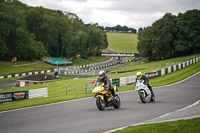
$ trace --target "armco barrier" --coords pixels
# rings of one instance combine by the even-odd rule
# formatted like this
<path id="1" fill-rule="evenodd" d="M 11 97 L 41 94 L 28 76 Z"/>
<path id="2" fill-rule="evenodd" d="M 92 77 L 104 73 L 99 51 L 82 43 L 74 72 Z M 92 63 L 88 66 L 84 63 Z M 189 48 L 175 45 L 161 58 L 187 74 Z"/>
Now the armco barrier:
<path id="1" fill-rule="evenodd" d="M 157 72 L 157 76 L 161 76 L 161 70 L 158 70 Z"/>
<path id="2" fill-rule="evenodd" d="M 126 86 L 127 84 L 125 83 L 127 83 L 126 79 L 127 81 L 127 77 L 120 77 L 120 86 Z"/>
<path id="3" fill-rule="evenodd" d="M 53 72 L 57 71 L 57 69 L 50 69 L 52 70 L 38 71 L 32 72 L 22 73 L 10 75 L 1 75 L 0 78 L 1 79 L 16 77 L 29 75 L 38 74 Z M 69 70 L 72 69 L 77 69 L 75 68 L 79 69 L 85 67 L 94 66 L 96 64 L 101 64 L 106 63 L 112 65 L 117 64 L 117 62 L 113 62 L 112 60 L 114 59 L 113 58 L 109 59 L 109 60 L 96 63 L 85 65 L 74 67 L 65 68 L 68 70 L 69 68 Z M 72 74 L 80 72 L 76 70 L 75 70 L 71 72 L 66 73 L 68 74 Z M 104 66 L 106 66 L 105 64 Z M 94 69 L 93 67 L 92 69 Z"/>
<path id="4" fill-rule="evenodd" d="M 136 76 L 128 76 L 130 77 L 126 77 L 126 84 L 131 84 L 135 82 Z"/>
<path id="5" fill-rule="evenodd" d="M 189 60 L 176 65 L 170 66 L 164 69 L 158 70 L 157 72 L 157 76 L 163 76 L 167 74 L 175 71 L 178 70 L 182 69 L 189 66 L 189 65 L 199 62 L 199 58 L 194 58 L 196 59 L 191 59 Z"/>
<path id="6" fill-rule="evenodd" d="M 150 79 L 161 76 L 163 76 L 170 73 L 175 71 L 178 70 L 182 69 L 192 64 L 199 62 L 199 58 L 194 58 L 196 59 L 191 59 L 182 63 L 175 65 L 169 66 L 166 68 L 153 72 L 146 73 L 145 75 Z M 128 77 L 123 77 L 119 78 L 119 82 L 118 79 L 113 79 L 114 83 L 115 84 L 119 84 L 119 86 L 124 86 L 128 84 L 136 82 L 134 81 L 136 77 L 135 75 L 134 77 L 130 76 L 133 78 L 131 79 Z"/>
<path id="7" fill-rule="evenodd" d="M 30 72 L 25 73 L 15 74 L 10 75 L 0 76 L 0 79 L 10 78 L 15 77 L 24 76 L 29 75 L 38 74 L 47 73 L 55 71 L 55 69 L 51 69 L 51 70 L 42 71 Z"/>
<path id="8" fill-rule="evenodd" d="M 176 65 L 173 65 L 173 71 L 176 71 L 176 67 L 177 69 Z"/>

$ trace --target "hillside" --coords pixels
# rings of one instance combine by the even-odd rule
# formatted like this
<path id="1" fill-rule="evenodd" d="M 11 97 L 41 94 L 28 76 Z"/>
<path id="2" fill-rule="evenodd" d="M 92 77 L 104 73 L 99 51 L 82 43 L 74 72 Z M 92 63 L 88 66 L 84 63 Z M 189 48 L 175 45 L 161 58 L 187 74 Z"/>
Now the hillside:
<path id="1" fill-rule="evenodd" d="M 119 33 L 118 33 L 107 33 L 108 43 L 109 43 L 108 48 L 108 49 L 121 53 L 138 53 L 137 46 L 138 38 L 137 40 L 138 35 L 136 34 Z"/>

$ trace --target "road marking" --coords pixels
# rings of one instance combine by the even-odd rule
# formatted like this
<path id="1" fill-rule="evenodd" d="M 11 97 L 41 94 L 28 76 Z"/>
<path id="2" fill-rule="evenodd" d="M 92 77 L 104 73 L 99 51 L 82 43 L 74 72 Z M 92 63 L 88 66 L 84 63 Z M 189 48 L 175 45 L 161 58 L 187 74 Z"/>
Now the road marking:
<path id="1" fill-rule="evenodd" d="M 192 107 L 193 106 L 194 106 L 200 103 L 200 100 L 198 100 L 198 101 L 190 105 L 178 110 L 168 113 L 165 114 L 152 119 L 145 122 L 138 123 L 122 127 L 111 130 L 104 132 L 102 133 L 110 133 L 115 131 L 122 130 L 128 127 L 133 126 L 143 125 L 150 124 L 158 123 L 167 122 L 181 120 L 185 120 L 195 118 L 200 117 L 200 115 L 192 116 L 188 117 L 184 117 L 180 118 L 167 120 L 163 120 L 155 122 L 147 122 L 153 120 L 154 120 L 158 118 L 162 118 L 166 116 L 171 115 L 173 113 L 187 109 Z"/>
<path id="2" fill-rule="evenodd" d="M 22 108 L 16 109 L 5 111 L 0 112 L 0 114 L 3 113 L 11 112 L 21 110 L 34 108 L 43 107 L 51 105 L 62 104 L 62 103 L 73 102 L 83 100 L 93 98 L 91 97 L 87 97 L 85 98 L 77 99 L 65 101 L 54 103 L 53 103 L 42 105 L 35 106 Z"/>

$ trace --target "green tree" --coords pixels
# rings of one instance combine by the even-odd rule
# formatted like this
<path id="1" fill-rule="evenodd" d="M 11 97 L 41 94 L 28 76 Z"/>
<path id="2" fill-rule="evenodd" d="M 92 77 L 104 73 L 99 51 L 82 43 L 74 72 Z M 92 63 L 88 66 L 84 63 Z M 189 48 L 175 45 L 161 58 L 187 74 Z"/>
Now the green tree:
<path id="1" fill-rule="evenodd" d="M 67 54 L 71 57 L 73 57 L 73 59 L 77 59 L 75 58 L 79 55 L 82 57 L 86 57 L 87 53 L 86 52 L 87 38 L 87 34 L 82 31 L 78 31 L 75 33 L 74 34 L 70 42 L 70 46 L 69 47 L 66 51 L 67 53 L 65 54 Z"/>
<path id="2" fill-rule="evenodd" d="M 153 32 L 153 28 L 151 27 L 147 27 L 146 29 L 138 32 L 138 41 L 139 39 L 137 46 L 137 48 L 142 57 L 148 58 L 148 60 L 153 60 L 152 50 L 151 43 L 152 45 Z"/>
<path id="3" fill-rule="evenodd" d="M 166 13 L 162 18 L 154 23 L 153 24 L 153 30 L 152 45 L 152 55 L 154 60 L 159 60 L 163 58 L 170 58 L 174 56 L 175 54 L 175 47 L 173 43 L 176 37 L 177 29 L 177 27 L 175 21 L 176 16 L 174 16 L 170 13 Z"/>
<path id="4" fill-rule="evenodd" d="M 16 55 L 19 59 L 32 60 L 48 54 L 54 57 L 63 57 L 67 56 L 75 58 L 78 54 L 82 57 L 86 56 L 88 51 L 99 51 L 108 46 L 106 35 L 98 24 L 88 26 L 83 23 L 81 19 L 79 19 L 77 15 L 72 13 L 46 9 L 42 7 L 28 7 L 27 5 L 23 4 L 17 0 L 12 1 L 14 2 L 9 1 L 9 2 L 0 1 L 0 51 L 1 59 L 7 59 L 9 60 Z"/>
<path id="5" fill-rule="evenodd" d="M 139 39 L 138 46 L 138 50 L 142 55 L 143 56 L 147 58 L 151 61 L 154 60 L 159 60 L 163 58 L 168 58 L 173 57 L 176 53 L 175 47 L 173 43 L 176 38 L 177 28 L 175 21 L 175 18 L 177 18 L 170 13 L 166 13 L 160 20 L 158 20 L 152 24 L 152 27 L 149 27 L 139 31 L 138 38 Z"/>
<path id="6" fill-rule="evenodd" d="M 196 53 L 200 52 L 200 20 L 200 10 L 194 9 L 196 10 L 190 10 L 184 13 L 185 14 L 179 13 L 178 17 L 176 21 L 177 21 L 177 26 L 179 30 L 177 34 L 177 38 L 174 43 L 176 47 L 178 54 L 184 54 Z"/>
<path id="7" fill-rule="evenodd" d="M 91 26 L 88 26 L 88 40 L 87 47 L 89 52 L 92 53 L 96 52 L 100 52 L 102 49 L 107 48 L 108 44 L 106 41 L 108 40 L 104 38 L 107 37 L 104 34 L 102 30 L 93 25 L 89 25 Z"/>
<path id="8" fill-rule="evenodd" d="M 8 49 L 6 45 L 5 46 L 5 42 L 4 44 L 2 40 L 0 40 L 0 59 L 4 59 L 8 51 Z"/>
<path id="9" fill-rule="evenodd" d="M 12 57 L 18 57 L 18 59 L 33 60 L 31 59 L 39 58 L 44 55 L 45 51 L 39 53 L 38 55 L 38 50 L 43 46 L 37 47 L 38 43 L 35 41 L 35 37 L 32 33 L 31 35 L 27 29 L 27 27 L 26 18 L 27 14 L 26 10 L 28 10 L 27 6 L 15 0 L 14 2 L 5 2 L 0 4 L 0 14 L 0 21 L 1 19 L 0 28 L 1 52 L 0 52 L 3 58 L 6 59 L 6 57 L 9 61 Z"/>

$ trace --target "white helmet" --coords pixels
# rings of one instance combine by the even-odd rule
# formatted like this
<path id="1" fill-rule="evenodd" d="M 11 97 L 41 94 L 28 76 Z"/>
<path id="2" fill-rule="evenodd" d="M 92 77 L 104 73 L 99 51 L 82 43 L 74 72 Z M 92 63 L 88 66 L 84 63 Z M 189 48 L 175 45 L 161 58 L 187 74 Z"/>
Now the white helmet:
<path id="1" fill-rule="evenodd" d="M 99 75 L 100 79 L 103 79 L 105 76 L 106 72 L 104 70 L 100 70 L 102 71 L 99 71 Z"/>

